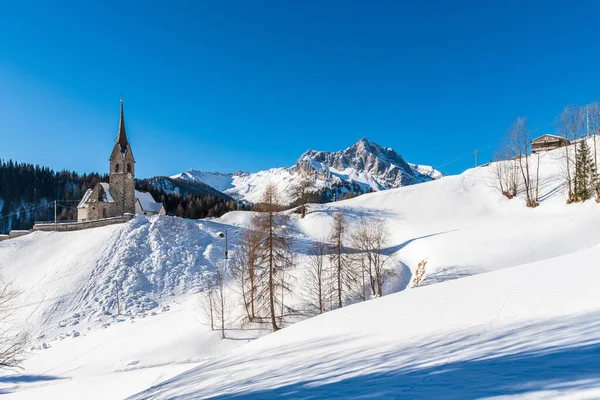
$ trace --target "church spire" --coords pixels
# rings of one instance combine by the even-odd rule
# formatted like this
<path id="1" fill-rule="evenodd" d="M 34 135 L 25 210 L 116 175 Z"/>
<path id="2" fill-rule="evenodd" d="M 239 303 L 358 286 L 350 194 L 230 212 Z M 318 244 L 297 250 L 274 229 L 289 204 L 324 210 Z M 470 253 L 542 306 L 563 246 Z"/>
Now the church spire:
<path id="1" fill-rule="evenodd" d="M 120 103 L 120 121 L 119 125 L 117 141 L 120 145 L 121 148 L 121 152 L 125 153 L 126 150 L 128 145 L 129 145 L 126 133 L 124 118 L 123 100 L 123 96 L 121 96 Z"/>

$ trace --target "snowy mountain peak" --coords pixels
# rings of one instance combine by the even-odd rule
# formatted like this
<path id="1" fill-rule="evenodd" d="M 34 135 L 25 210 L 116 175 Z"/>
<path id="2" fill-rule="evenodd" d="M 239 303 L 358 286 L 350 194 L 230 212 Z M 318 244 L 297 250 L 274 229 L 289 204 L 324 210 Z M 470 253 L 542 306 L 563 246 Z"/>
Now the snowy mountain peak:
<path id="1" fill-rule="evenodd" d="M 173 178 L 202 182 L 237 199 L 253 202 L 258 202 L 266 186 L 270 183 L 276 184 L 283 196 L 283 201 L 292 201 L 293 199 L 286 198 L 285 191 L 302 176 L 307 176 L 312 178 L 316 186 L 326 198 L 333 199 L 351 192 L 356 193 L 385 190 L 427 181 L 438 178 L 443 175 L 431 167 L 410 164 L 391 148 L 386 148 L 363 137 L 353 145 L 341 151 L 333 152 L 310 150 L 304 153 L 291 168 L 275 168 L 254 173 L 239 171 L 233 173 L 205 172 L 192 169 L 172 177 Z"/>
<path id="2" fill-rule="evenodd" d="M 406 162 L 403 157 L 390 148 L 385 148 L 363 137 L 355 144 L 342 151 L 332 152 L 309 150 L 298 161 L 296 166 L 303 174 L 316 175 L 324 179 L 330 179 L 339 178 L 343 181 L 355 182 L 360 184 L 365 190 L 384 190 L 430 180 L 434 177 L 429 174 L 424 174 L 419 170 Z"/>

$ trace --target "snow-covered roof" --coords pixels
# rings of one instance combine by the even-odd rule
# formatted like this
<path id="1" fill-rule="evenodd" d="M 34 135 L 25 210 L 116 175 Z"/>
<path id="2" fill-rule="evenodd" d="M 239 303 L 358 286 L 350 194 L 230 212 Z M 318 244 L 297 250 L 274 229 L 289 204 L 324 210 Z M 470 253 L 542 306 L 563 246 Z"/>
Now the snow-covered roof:
<path id="1" fill-rule="evenodd" d="M 136 200 L 138 201 L 143 211 L 148 211 L 157 213 L 161 210 L 162 204 L 155 201 L 151 193 L 147 192 L 137 191 L 136 189 L 135 194 Z"/>
<path id="2" fill-rule="evenodd" d="M 110 187 L 109 183 L 103 183 L 105 182 L 101 183 L 100 184 L 104 190 L 104 195 L 105 193 L 104 199 L 101 201 L 106 202 L 110 202 L 108 203 L 114 202 L 114 201 L 110 193 Z"/>
<path id="3" fill-rule="evenodd" d="M 553 138 L 559 139 L 567 141 L 565 138 L 557 135 L 549 134 L 545 134 L 532 140 L 532 143 L 544 138 L 548 137 Z"/>
<path id="4" fill-rule="evenodd" d="M 78 208 L 85 208 L 85 204 L 88 200 L 92 192 L 92 189 L 87 189 L 83 197 L 77 207 Z"/>

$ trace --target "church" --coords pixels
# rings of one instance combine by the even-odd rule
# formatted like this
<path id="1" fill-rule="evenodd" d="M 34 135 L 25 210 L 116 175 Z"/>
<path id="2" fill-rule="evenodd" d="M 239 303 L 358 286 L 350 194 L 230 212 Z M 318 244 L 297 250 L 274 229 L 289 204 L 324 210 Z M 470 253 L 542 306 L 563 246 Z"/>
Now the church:
<path id="1" fill-rule="evenodd" d="M 121 98 L 120 111 L 120 119 L 117 137 L 109 161 L 109 183 L 100 182 L 92 189 L 88 189 L 77 207 L 77 214 L 79 222 L 122 216 L 128 214 L 165 215 L 165 209 L 162 203 L 157 203 L 150 193 L 135 191 L 135 161 L 130 143 L 127 137 L 125 126 L 123 103 Z"/>

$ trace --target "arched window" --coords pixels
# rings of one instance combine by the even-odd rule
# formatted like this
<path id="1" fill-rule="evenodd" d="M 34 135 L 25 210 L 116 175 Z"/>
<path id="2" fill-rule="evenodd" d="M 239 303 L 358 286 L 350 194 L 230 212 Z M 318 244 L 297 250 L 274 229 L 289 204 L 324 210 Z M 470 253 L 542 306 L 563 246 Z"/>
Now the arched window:
<path id="1" fill-rule="evenodd" d="M 118 163 L 116 164 L 115 165 L 115 172 L 119 172 L 120 167 Z"/>
<path id="2" fill-rule="evenodd" d="M 127 172 L 130 173 L 132 172 L 131 163 L 128 163 L 127 166 Z"/>

